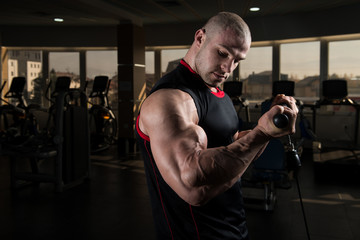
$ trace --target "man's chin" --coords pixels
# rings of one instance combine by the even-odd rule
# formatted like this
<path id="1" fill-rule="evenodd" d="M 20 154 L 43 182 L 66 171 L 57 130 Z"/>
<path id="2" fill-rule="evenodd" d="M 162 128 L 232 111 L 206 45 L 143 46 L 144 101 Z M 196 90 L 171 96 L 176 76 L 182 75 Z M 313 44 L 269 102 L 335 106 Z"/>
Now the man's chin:
<path id="1" fill-rule="evenodd" d="M 219 87 L 222 83 L 226 81 L 227 78 L 225 77 L 220 79 L 219 78 L 213 79 L 207 80 L 209 81 L 204 81 L 207 86 L 217 88 L 215 87 Z"/>
<path id="2" fill-rule="evenodd" d="M 205 84 L 209 87 L 213 87 L 214 88 L 219 87 L 220 84 L 218 84 L 214 82 L 209 83 L 209 82 L 204 81 Z"/>
<path id="3" fill-rule="evenodd" d="M 212 87 L 218 87 L 227 80 L 226 79 L 225 77 L 224 79 L 220 80 L 219 79 L 215 80 L 211 83 Z"/>

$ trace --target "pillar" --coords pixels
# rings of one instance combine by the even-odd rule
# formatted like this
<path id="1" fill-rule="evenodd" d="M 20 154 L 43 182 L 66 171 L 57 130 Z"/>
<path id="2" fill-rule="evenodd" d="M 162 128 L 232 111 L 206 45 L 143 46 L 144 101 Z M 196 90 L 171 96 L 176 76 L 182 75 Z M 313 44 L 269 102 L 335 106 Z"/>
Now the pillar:
<path id="1" fill-rule="evenodd" d="M 139 96 L 145 84 L 145 40 L 143 27 L 128 23 L 118 25 L 118 105 L 118 109 L 119 109 L 117 118 L 118 124 L 118 151 L 120 155 L 135 151 L 135 122 L 139 109 L 141 101 Z"/>
<path id="2" fill-rule="evenodd" d="M 322 83 L 323 81 L 328 79 L 328 74 L 329 60 L 328 62 L 329 56 L 329 42 L 326 40 L 321 40 L 320 43 L 320 71 L 319 94 L 319 98 L 322 99 Z"/>
<path id="3" fill-rule="evenodd" d="M 281 73 L 280 64 L 280 45 L 279 43 L 275 43 L 273 46 L 272 57 L 272 82 L 281 80 L 280 71 Z"/>

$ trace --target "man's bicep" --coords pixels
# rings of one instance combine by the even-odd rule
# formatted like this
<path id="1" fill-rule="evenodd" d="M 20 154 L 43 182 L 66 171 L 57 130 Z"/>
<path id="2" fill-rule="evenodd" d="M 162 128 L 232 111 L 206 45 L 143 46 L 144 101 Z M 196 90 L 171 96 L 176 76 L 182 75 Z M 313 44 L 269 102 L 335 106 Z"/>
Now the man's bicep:
<path id="1" fill-rule="evenodd" d="M 188 169 L 194 163 L 193 159 L 196 155 L 198 151 L 205 149 L 207 145 L 207 138 L 203 129 L 187 118 L 182 117 L 183 113 L 172 110 L 169 114 L 162 117 L 153 118 L 151 126 L 148 130 L 150 137 L 150 143 L 154 159 L 165 181 L 169 182 L 181 180 L 184 174 L 189 174 Z M 170 179 L 167 177 L 176 178 L 180 179 Z"/>
<path id="2" fill-rule="evenodd" d="M 192 180 L 192 164 L 197 164 L 193 160 L 199 150 L 203 150 L 207 145 L 207 140 L 206 135 L 203 129 L 197 125 L 197 113 L 195 105 L 191 97 L 186 93 L 174 91 L 165 91 L 165 93 L 172 93 L 165 103 L 162 95 L 157 95 L 155 99 L 151 99 L 151 104 L 146 105 L 146 118 L 143 119 L 145 129 L 150 138 L 151 149 L 157 166 L 161 174 L 164 179 L 174 191 L 181 195 L 186 195 L 190 193 L 189 184 Z"/>
<path id="3" fill-rule="evenodd" d="M 178 195 L 186 201 L 189 201 L 188 197 L 193 197 L 197 188 L 198 170 L 198 163 L 197 158 L 198 152 L 206 148 L 207 143 L 205 134 L 200 127 L 200 129 L 191 127 L 183 130 L 180 132 L 174 131 L 175 133 L 169 138 L 156 137 L 151 143 L 152 152 L 157 166 L 164 180 Z"/>

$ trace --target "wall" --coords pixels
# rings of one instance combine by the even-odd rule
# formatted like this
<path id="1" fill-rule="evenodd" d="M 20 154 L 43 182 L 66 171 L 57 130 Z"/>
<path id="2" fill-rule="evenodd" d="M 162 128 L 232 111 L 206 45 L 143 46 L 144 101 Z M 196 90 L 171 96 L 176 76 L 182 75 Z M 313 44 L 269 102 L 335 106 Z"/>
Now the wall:
<path id="1" fill-rule="evenodd" d="M 45 27 L 29 26 L 25 27 L 5 26 L 0 27 L 1 41 L 1 45 L 9 47 L 82 47 L 117 47 L 117 27 L 115 26 L 78 27 Z"/>

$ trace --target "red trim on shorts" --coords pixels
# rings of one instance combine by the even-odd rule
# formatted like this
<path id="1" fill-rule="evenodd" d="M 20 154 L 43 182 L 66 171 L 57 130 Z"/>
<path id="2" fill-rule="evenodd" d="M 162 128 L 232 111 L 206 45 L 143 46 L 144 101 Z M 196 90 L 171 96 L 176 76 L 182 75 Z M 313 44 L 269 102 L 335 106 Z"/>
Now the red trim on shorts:
<path id="1" fill-rule="evenodd" d="M 141 131 L 139 127 L 139 122 L 140 114 L 139 114 L 136 121 L 136 129 L 141 138 L 142 138 L 147 141 L 150 142 L 150 140 L 149 136 L 148 136 Z"/>

